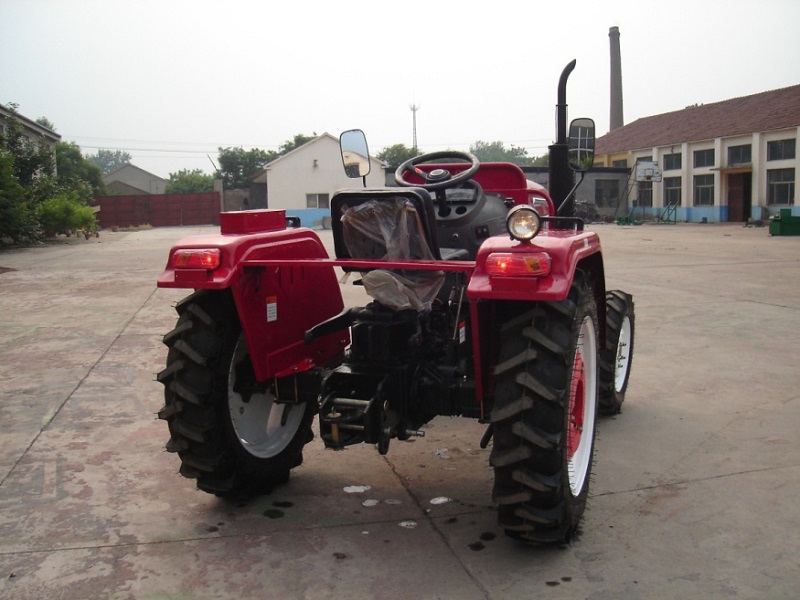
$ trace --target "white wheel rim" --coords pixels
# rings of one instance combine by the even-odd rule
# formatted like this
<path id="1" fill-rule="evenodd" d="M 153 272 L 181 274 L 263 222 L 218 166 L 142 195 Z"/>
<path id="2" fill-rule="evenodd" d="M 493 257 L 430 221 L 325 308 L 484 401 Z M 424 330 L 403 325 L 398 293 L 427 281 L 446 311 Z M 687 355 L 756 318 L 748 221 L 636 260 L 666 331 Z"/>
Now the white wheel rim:
<path id="1" fill-rule="evenodd" d="M 236 346 L 229 370 L 228 385 L 228 403 L 231 422 L 242 446 L 252 455 L 259 458 L 271 458 L 283 451 L 295 436 L 301 424 L 306 407 L 302 405 L 276 403 L 274 397 L 268 390 L 252 394 L 248 402 L 245 402 L 241 395 L 234 390 L 236 381 L 236 367 L 244 360 L 250 360 L 244 336 L 241 336 Z"/>
<path id="2" fill-rule="evenodd" d="M 582 402 L 582 412 L 581 417 L 582 431 L 577 447 L 567 461 L 569 484 L 573 496 L 578 496 L 583 488 L 591 467 L 592 450 L 593 444 L 597 389 L 597 350 L 595 328 L 591 317 L 587 315 L 582 322 L 576 351 L 579 355 L 583 365 L 584 374 L 581 378 L 581 384 L 582 398 L 576 399 Z M 572 408 L 572 397 L 575 393 L 571 390 L 570 408 Z M 575 374 L 573 374 L 572 386 L 576 381 Z"/>
<path id="3" fill-rule="evenodd" d="M 631 324 L 630 317 L 626 315 L 621 325 L 616 353 L 614 378 L 615 388 L 616 392 L 620 392 L 624 389 L 628 372 L 628 367 L 630 359 Z"/>

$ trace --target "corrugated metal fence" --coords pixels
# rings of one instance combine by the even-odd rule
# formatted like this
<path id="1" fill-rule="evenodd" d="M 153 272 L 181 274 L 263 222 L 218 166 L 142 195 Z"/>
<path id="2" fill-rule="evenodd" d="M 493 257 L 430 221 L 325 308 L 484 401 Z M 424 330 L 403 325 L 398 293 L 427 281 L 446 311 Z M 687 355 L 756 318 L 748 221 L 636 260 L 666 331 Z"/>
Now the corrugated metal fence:
<path id="1" fill-rule="evenodd" d="M 100 226 L 104 228 L 137 226 L 147 224 L 152 226 L 219 225 L 220 199 L 217 192 L 190 194 L 138 195 L 106 196 L 95 198 L 95 205 L 101 209 L 98 214 Z"/>

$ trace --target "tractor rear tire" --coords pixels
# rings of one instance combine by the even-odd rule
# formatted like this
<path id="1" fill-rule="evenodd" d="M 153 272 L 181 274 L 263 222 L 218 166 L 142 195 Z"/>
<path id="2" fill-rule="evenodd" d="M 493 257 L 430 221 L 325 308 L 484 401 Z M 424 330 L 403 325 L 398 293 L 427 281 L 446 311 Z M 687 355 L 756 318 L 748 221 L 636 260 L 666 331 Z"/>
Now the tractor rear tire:
<path id="1" fill-rule="evenodd" d="M 491 416 L 494 440 L 490 460 L 495 472 L 493 500 L 498 505 L 498 522 L 508 535 L 524 542 L 546 544 L 567 543 L 576 531 L 587 502 L 593 457 L 598 391 L 598 318 L 594 295 L 586 277 L 578 273 L 567 300 L 552 303 L 512 304 L 500 308 L 500 347 L 498 361 L 494 369 L 495 395 Z"/>
<path id="2" fill-rule="evenodd" d="M 614 415 L 620 412 L 625 397 L 631 370 L 634 346 L 634 330 L 635 322 L 633 297 L 625 292 L 614 290 L 606 293 L 606 343 L 599 356 L 600 376 L 600 388 L 599 411 L 605 415 Z"/>
<path id="3" fill-rule="evenodd" d="M 200 290 L 181 301 L 176 307 L 179 317 L 175 328 L 162 340 L 169 348 L 166 366 L 156 377 L 165 387 L 165 406 L 157 415 L 168 423 L 170 438 L 165 449 L 179 455 L 181 461 L 180 474 L 195 479 L 198 489 L 220 496 L 248 496 L 269 493 L 275 485 L 287 482 L 290 470 L 302 463 L 302 447 L 312 439 L 311 422 L 316 411 L 314 403 L 278 404 L 268 383 L 256 381 L 244 336 L 230 292 Z"/>

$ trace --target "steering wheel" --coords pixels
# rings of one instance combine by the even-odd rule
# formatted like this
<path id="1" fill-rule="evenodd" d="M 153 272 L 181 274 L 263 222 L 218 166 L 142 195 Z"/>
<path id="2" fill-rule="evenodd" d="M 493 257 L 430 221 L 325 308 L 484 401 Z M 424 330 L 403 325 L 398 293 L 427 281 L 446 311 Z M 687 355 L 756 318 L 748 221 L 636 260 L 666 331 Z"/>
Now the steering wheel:
<path id="1" fill-rule="evenodd" d="M 451 150 L 447 150 L 420 155 L 408 160 L 401 164 L 395 172 L 395 180 L 398 185 L 406 187 L 419 187 L 431 191 L 441 190 L 458 184 L 468 180 L 479 170 L 480 163 L 476 156 L 470 153 Z M 449 170 L 442 168 L 436 168 L 429 172 L 419 169 L 417 165 L 435 160 L 443 159 L 462 159 L 472 164 L 467 169 L 455 175 L 451 174 Z M 404 179 L 404 174 L 409 171 L 422 178 L 425 183 L 421 184 L 410 183 Z"/>

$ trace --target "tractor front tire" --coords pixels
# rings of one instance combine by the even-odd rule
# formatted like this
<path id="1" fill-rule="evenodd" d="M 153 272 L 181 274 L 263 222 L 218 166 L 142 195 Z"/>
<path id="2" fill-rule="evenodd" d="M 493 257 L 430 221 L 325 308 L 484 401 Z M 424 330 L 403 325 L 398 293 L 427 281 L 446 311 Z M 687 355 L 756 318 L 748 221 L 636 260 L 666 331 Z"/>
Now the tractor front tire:
<path id="1" fill-rule="evenodd" d="M 598 391 L 598 319 L 595 299 L 587 278 L 578 273 L 567 299 L 561 302 L 526 304 L 505 304 L 500 308 L 500 347 L 498 361 L 494 369 L 495 395 L 491 416 L 494 440 L 490 460 L 495 472 L 493 500 L 498 505 L 498 522 L 509 536 L 530 543 L 567 543 L 575 532 L 586 506 L 593 458 Z"/>
<path id="2" fill-rule="evenodd" d="M 180 474 L 195 479 L 198 489 L 220 496 L 248 496 L 269 493 L 275 485 L 287 482 L 290 470 L 302 463 L 302 447 L 312 439 L 311 422 L 316 411 L 313 402 L 278 404 L 269 385 L 256 380 L 242 329 L 230 292 L 200 290 L 181 301 L 176 307 L 179 316 L 176 326 L 163 340 L 169 349 L 165 368 L 156 377 L 165 387 L 165 406 L 157 415 L 168 423 L 170 438 L 165 449 L 179 455 L 181 461 Z"/>
<path id="3" fill-rule="evenodd" d="M 599 356 L 600 378 L 600 387 L 599 410 L 604 415 L 618 414 L 621 410 L 627 388 L 631 370 L 634 346 L 634 305 L 632 296 L 619 290 L 606 292 L 606 343 Z"/>

